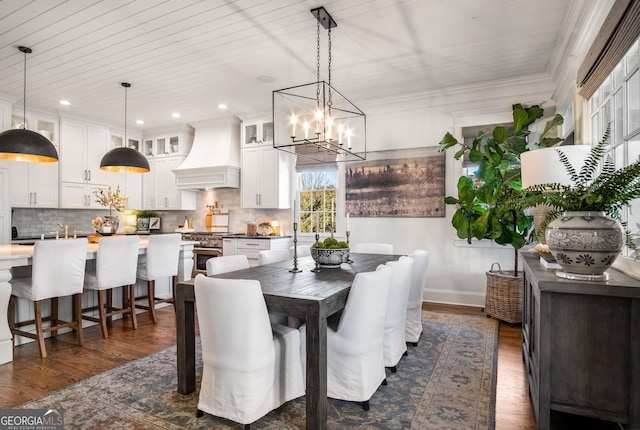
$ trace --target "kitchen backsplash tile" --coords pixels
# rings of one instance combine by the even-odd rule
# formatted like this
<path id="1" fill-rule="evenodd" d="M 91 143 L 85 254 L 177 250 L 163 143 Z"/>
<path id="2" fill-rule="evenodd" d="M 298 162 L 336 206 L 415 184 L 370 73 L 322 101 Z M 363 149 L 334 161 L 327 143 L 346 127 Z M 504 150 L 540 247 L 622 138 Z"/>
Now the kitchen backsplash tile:
<path id="1" fill-rule="evenodd" d="M 274 209 L 270 210 L 244 209 L 240 207 L 240 191 L 236 189 L 219 189 L 199 191 L 197 195 L 195 211 L 155 211 L 161 219 L 162 232 L 166 233 L 174 231 L 184 220 L 185 216 L 192 219 L 194 229 L 201 231 L 206 229 L 205 221 L 208 210 L 207 205 L 213 205 L 216 201 L 220 210 L 229 212 L 229 232 L 245 233 L 247 222 L 254 221 L 261 216 L 267 216 L 279 222 L 281 235 L 292 235 L 291 219 L 293 210 L 282 210 Z M 69 235 L 73 235 L 74 229 L 88 235 L 93 233 L 91 220 L 99 216 L 103 217 L 109 213 L 107 209 L 65 209 L 15 208 L 12 212 L 12 225 L 17 228 L 19 237 L 38 237 L 42 234 L 49 234 L 56 231 L 58 224 L 69 225 Z M 124 213 L 113 212 L 121 217 L 119 233 L 123 233 L 125 224 Z"/>

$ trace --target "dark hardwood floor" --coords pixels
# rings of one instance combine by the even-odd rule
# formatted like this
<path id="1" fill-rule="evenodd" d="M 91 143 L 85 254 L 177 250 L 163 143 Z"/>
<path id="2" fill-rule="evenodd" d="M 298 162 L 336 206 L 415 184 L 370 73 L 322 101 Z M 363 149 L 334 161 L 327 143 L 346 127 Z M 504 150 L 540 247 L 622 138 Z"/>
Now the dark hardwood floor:
<path id="1" fill-rule="evenodd" d="M 34 342 L 14 348 L 14 361 L 0 366 L 0 408 L 10 408 L 141 357 L 161 350 L 175 344 L 175 320 L 172 306 L 158 310 L 158 324 L 153 326 L 147 312 L 138 315 L 138 330 L 133 331 L 129 320 L 117 320 L 109 330 L 109 339 L 102 339 L 98 325 L 84 329 L 85 341 L 83 348 L 77 345 L 75 334 L 68 333 L 46 341 L 48 356 L 45 360 L 39 357 L 37 346 Z M 527 384 L 521 349 L 521 326 L 512 327 L 500 322 L 496 411 L 496 430 L 535 429 L 535 421 L 527 389 Z M 568 429 L 618 429 L 617 425 L 569 415 L 552 413 L 552 426 L 553 430 Z M 423 308 L 430 310 L 475 314 L 482 314 L 478 308 L 426 303 Z"/>

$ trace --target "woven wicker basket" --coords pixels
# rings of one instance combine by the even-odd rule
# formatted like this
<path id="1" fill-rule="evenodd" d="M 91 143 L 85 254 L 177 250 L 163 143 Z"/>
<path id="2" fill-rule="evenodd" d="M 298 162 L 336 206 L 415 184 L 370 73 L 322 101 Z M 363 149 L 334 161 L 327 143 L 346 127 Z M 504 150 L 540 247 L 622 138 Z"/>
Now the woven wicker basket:
<path id="1" fill-rule="evenodd" d="M 502 271 L 498 263 L 493 263 L 490 270 L 486 274 L 487 283 L 485 309 L 486 314 L 511 324 L 522 323 L 523 291 L 523 279 L 522 274 L 514 278 L 513 271 Z M 498 270 L 493 270 L 497 264 Z"/>

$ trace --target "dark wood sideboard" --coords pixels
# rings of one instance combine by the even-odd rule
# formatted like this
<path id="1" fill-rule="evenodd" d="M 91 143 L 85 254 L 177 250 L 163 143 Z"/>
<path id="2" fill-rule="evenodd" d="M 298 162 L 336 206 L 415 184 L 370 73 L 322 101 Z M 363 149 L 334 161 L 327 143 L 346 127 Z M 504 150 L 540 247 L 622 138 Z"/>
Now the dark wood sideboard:
<path id="1" fill-rule="evenodd" d="M 555 270 L 546 270 L 539 264 L 539 257 L 523 251 L 524 269 L 523 352 L 538 429 L 550 429 L 550 410 L 592 417 L 620 423 L 626 428 L 640 428 L 640 282 L 610 268 L 610 280 L 606 282 L 572 281 L 555 277 Z"/>

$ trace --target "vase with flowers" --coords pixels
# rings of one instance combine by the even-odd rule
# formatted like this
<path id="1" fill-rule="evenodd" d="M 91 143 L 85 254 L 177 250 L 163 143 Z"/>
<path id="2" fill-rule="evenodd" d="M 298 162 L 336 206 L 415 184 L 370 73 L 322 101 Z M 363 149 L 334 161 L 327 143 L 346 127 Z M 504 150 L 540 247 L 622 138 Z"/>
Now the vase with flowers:
<path id="1" fill-rule="evenodd" d="M 118 212 L 123 212 L 126 208 L 128 196 L 122 194 L 119 185 L 113 191 L 110 186 L 106 189 L 99 189 L 94 192 L 96 199 L 95 201 L 102 206 L 109 208 L 109 215 L 105 215 L 103 218 L 99 217 L 91 221 L 95 232 L 102 235 L 109 235 L 114 234 L 117 232 L 119 225 L 119 217 L 113 214 L 114 209 Z"/>

